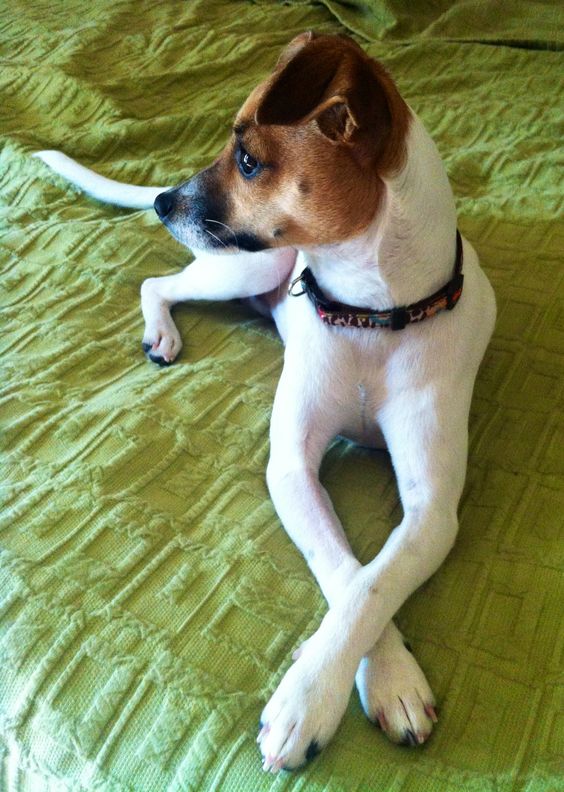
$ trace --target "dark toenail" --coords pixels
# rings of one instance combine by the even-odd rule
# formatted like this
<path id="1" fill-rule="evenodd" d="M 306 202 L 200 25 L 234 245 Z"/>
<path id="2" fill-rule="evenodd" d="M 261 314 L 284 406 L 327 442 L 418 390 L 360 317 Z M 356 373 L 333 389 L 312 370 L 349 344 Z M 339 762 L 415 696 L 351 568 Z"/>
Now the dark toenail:
<path id="1" fill-rule="evenodd" d="M 381 719 L 383 714 L 379 713 L 373 718 L 375 719 L 369 718 L 370 722 L 380 730 L 383 730 Z"/>
<path id="2" fill-rule="evenodd" d="M 264 725 L 262 721 L 263 720 L 259 720 L 259 725 L 258 723 L 259 730 L 261 732 L 264 726 Z"/>
<path id="3" fill-rule="evenodd" d="M 412 746 L 414 747 L 418 745 L 417 738 L 411 730 L 407 730 L 404 732 L 404 736 L 401 742 L 401 745 L 406 746 Z"/>
<path id="4" fill-rule="evenodd" d="M 411 645 L 408 641 L 404 641 L 404 647 L 411 653 L 413 653 L 413 650 Z"/>
<path id="5" fill-rule="evenodd" d="M 144 353 L 148 353 L 151 350 L 152 346 L 151 344 L 146 343 L 142 343 L 142 348 Z"/>
<path id="6" fill-rule="evenodd" d="M 172 365 L 173 361 L 167 361 L 163 358 L 159 356 L 154 356 L 150 354 L 149 359 L 153 362 L 157 364 L 161 367 L 167 367 Z"/>
<path id="7" fill-rule="evenodd" d="M 320 753 L 320 749 L 319 745 L 315 739 L 310 744 L 305 754 L 305 760 L 304 764 L 293 766 L 295 767 L 282 766 L 281 769 L 286 772 L 292 772 L 299 769 L 304 767 L 306 763 L 310 762 L 316 756 Z"/>
<path id="8" fill-rule="evenodd" d="M 305 757 L 306 761 L 310 761 L 321 752 L 317 741 L 313 740 L 310 744 L 306 752 Z"/>

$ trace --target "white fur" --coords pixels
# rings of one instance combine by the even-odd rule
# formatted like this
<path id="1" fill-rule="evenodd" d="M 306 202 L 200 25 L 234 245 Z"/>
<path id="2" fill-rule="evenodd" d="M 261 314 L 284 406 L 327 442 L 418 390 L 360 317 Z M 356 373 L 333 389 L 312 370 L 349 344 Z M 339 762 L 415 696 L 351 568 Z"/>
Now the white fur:
<path id="1" fill-rule="evenodd" d="M 398 176 L 386 182 L 385 205 L 366 232 L 353 240 L 297 253 L 290 249 L 231 255 L 198 254 L 194 262 L 178 275 L 147 280 L 142 286 L 142 308 L 146 323 L 145 342 L 153 346 L 154 353 L 170 362 L 178 353 L 181 341 L 170 315 L 170 305 L 182 300 L 248 297 L 276 290 L 269 299 L 275 321 L 286 346 L 283 370 L 273 408 L 267 481 L 275 507 L 288 533 L 306 559 L 330 606 L 317 632 L 304 644 L 263 712 L 259 739 L 265 770 L 299 766 L 312 742 L 322 748 L 334 734 L 346 707 L 355 679 L 367 717 L 379 720 L 390 737 L 399 740 L 410 732 L 418 743 L 428 738 L 434 719 L 432 692 L 391 619 L 406 598 L 435 571 L 452 547 L 457 531 L 457 508 L 465 477 L 468 415 L 475 376 L 495 323 L 495 298 L 471 245 L 464 239 L 464 291 L 455 309 L 399 331 L 329 327 L 321 322 L 307 298 L 286 296 L 289 279 L 309 264 L 326 294 L 343 302 L 383 308 L 414 302 L 436 291 L 451 278 L 455 254 L 456 215 L 452 193 L 437 150 L 415 115 L 408 138 L 407 164 Z M 317 473 L 327 444 L 339 433 L 371 446 L 388 444 L 405 515 L 374 560 L 362 567 L 355 558 Z"/>
<path id="2" fill-rule="evenodd" d="M 41 160 L 57 173 L 96 199 L 103 202 L 130 208 L 143 209 L 152 208 L 156 196 L 167 189 L 167 187 L 143 187 L 121 183 L 102 176 L 86 168 L 61 152 L 54 150 L 46 150 L 33 153 L 33 155 Z"/>

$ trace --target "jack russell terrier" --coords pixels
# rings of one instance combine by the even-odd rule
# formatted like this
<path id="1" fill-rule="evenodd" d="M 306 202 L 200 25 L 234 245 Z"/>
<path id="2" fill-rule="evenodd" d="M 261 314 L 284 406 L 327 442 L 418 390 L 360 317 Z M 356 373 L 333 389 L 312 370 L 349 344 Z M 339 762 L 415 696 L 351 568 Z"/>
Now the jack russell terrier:
<path id="1" fill-rule="evenodd" d="M 175 189 L 127 186 L 98 176 L 57 151 L 37 153 L 49 166 L 100 200 L 131 207 L 152 206 L 173 236 L 195 252 L 195 260 L 179 274 L 145 280 L 140 291 L 146 327 L 142 346 L 152 361 L 169 366 L 180 353 L 181 341 L 169 309 L 178 301 L 247 298 L 272 317 L 285 344 L 284 366 L 273 406 L 267 482 L 278 516 L 317 579 L 329 607 L 317 631 L 302 645 L 262 713 L 258 739 L 265 771 L 300 767 L 330 741 L 345 711 L 355 681 L 364 711 L 394 741 L 409 745 L 425 743 L 437 719 L 431 689 L 391 618 L 405 601 L 438 567 L 452 548 L 457 532 L 457 508 L 465 480 L 469 408 L 476 374 L 495 324 L 495 298 L 471 245 L 458 233 L 454 199 L 439 153 L 417 116 L 405 103 L 387 72 L 350 38 L 303 33 L 286 46 L 272 75 L 252 92 L 237 115 L 229 143 L 212 165 Z M 376 557 L 363 567 L 355 557 L 318 474 L 325 448 L 338 434 L 369 447 L 389 449 L 405 514 Z"/>

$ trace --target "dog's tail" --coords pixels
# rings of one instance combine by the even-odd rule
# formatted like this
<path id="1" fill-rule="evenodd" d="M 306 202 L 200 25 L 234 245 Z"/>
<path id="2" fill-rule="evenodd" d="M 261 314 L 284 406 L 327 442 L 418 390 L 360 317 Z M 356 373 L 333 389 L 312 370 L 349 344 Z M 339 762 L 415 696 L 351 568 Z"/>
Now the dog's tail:
<path id="1" fill-rule="evenodd" d="M 127 184 L 106 178 L 83 166 L 61 152 L 54 150 L 38 151 L 33 155 L 43 161 L 54 171 L 99 201 L 129 208 L 144 209 L 152 208 L 156 195 L 170 188 L 166 187 L 150 186 L 145 187 Z"/>

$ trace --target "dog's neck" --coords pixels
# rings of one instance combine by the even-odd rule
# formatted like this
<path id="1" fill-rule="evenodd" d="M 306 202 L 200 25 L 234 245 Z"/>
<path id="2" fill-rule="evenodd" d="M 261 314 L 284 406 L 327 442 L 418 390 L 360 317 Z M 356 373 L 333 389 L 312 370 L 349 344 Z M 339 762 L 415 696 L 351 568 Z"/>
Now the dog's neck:
<path id="1" fill-rule="evenodd" d="M 359 236 L 342 243 L 314 248 L 303 253 L 326 297 L 348 304 L 381 309 L 408 304 L 424 298 L 443 286 L 452 277 L 456 245 L 456 214 L 454 200 L 443 163 L 433 142 L 417 117 L 413 114 L 408 135 L 406 165 L 396 177 L 384 180 L 385 192 L 381 207 L 369 228 Z"/>

